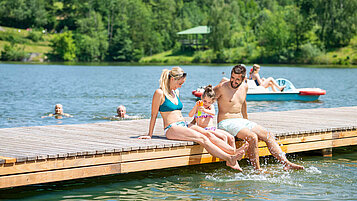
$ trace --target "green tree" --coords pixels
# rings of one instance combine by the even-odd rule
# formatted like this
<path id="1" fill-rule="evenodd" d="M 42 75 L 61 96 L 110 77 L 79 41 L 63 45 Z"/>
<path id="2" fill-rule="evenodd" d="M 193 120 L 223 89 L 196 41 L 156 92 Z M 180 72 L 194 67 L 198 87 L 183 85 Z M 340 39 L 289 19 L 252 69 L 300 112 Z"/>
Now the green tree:
<path id="1" fill-rule="evenodd" d="M 263 57 L 270 58 L 270 62 L 286 62 L 290 56 L 288 51 L 290 38 L 290 30 L 288 25 L 284 19 L 284 14 L 280 11 L 273 13 L 269 10 L 262 10 L 262 18 L 263 18 L 259 27 L 259 45 L 264 48 Z"/>
<path id="2" fill-rule="evenodd" d="M 215 0 L 211 8 L 209 18 L 208 25 L 210 28 L 211 33 L 209 35 L 208 39 L 209 45 L 215 52 L 222 51 L 229 43 L 231 33 L 230 32 L 231 28 L 229 23 L 230 13 L 228 12 L 229 8 L 229 5 L 225 4 L 226 3 L 222 0 Z"/>
<path id="3" fill-rule="evenodd" d="M 47 16 L 48 14 L 45 8 L 45 4 L 46 4 L 45 0 L 2 0 L 0 3 L 0 20 L 1 24 L 7 26 L 20 28 L 37 27 L 42 27 L 47 24 Z"/>
<path id="4" fill-rule="evenodd" d="M 77 58 L 81 61 L 103 61 L 106 57 L 109 45 L 108 42 L 107 32 L 102 21 L 102 18 L 100 14 L 92 10 L 88 12 L 85 18 L 81 18 L 76 21 L 78 28 L 76 31 L 76 44 L 78 47 Z"/>
<path id="5" fill-rule="evenodd" d="M 357 0 L 317 0 L 313 1 L 316 15 L 316 19 L 319 26 L 317 33 L 321 41 L 325 44 L 326 48 L 330 48 L 339 47 L 347 45 L 352 37 L 356 35 L 357 21 Z"/>
<path id="6" fill-rule="evenodd" d="M 13 43 L 9 44 L 5 44 L 4 47 L 3 51 L 1 51 L 0 60 L 7 61 L 21 61 L 28 58 L 28 54 L 24 51 L 24 47 L 22 47 L 22 48 L 17 45 Z"/>
<path id="7" fill-rule="evenodd" d="M 72 32 L 69 31 L 64 33 L 55 35 L 52 41 L 51 42 L 52 52 L 48 55 L 50 59 L 54 60 L 67 61 L 74 61 L 76 58 L 76 45 L 75 45 L 73 37 Z"/>

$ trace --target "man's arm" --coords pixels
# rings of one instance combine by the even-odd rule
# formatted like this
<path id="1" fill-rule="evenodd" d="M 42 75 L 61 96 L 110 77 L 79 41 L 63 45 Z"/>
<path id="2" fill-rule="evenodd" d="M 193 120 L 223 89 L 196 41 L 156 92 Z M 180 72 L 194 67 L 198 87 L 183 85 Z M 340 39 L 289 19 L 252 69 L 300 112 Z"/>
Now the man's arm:
<path id="1" fill-rule="evenodd" d="M 223 78 L 220 83 L 213 88 L 213 89 L 215 93 L 215 99 L 218 100 L 219 99 L 221 95 L 220 92 L 220 87 L 221 89 L 223 82 L 224 84 L 223 79 L 225 78 Z"/>
<path id="2" fill-rule="evenodd" d="M 244 119 L 248 119 L 247 110 L 247 106 L 246 99 L 242 105 L 242 109 L 241 113 L 242 111 L 242 115 Z"/>

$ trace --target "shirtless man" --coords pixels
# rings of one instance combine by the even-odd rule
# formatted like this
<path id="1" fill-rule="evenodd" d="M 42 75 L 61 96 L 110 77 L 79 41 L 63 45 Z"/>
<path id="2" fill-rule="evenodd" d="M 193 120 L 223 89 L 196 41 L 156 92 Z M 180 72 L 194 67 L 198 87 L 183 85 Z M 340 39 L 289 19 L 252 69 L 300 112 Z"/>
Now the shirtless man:
<path id="1" fill-rule="evenodd" d="M 40 118 L 51 117 L 55 117 L 57 119 L 62 119 L 62 116 L 69 117 L 74 117 L 71 115 L 63 112 L 63 106 L 60 104 L 56 104 L 55 107 L 55 112 L 54 114 L 50 114 L 47 116 L 43 116 Z"/>
<path id="2" fill-rule="evenodd" d="M 266 143 L 271 154 L 279 160 L 284 166 L 284 170 L 295 169 L 304 169 L 304 167 L 293 163 L 288 160 L 276 141 L 274 136 L 264 128 L 248 120 L 246 100 L 246 97 L 248 89 L 248 85 L 244 82 L 246 73 L 246 69 L 244 63 L 233 67 L 230 80 L 224 78 L 214 89 L 216 95 L 218 106 L 218 115 L 217 120 L 219 129 L 225 130 L 234 136 L 247 141 L 249 144 L 247 154 L 252 164 L 256 170 L 261 170 L 259 161 L 258 140 L 262 140 Z"/>
<path id="3" fill-rule="evenodd" d="M 124 118 L 128 118 L 128 115 L 126 113 L 126 107 L 123 105 L 121 105 L 117 107 L 117 115 L 114 117 Z"/>

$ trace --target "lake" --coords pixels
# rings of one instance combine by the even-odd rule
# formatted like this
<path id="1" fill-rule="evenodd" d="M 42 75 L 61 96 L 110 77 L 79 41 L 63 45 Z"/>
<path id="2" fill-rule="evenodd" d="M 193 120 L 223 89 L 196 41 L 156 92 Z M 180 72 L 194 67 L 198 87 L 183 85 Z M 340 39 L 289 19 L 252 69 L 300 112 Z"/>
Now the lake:
<path id="1" fill-rule="evenodd" d="M 154 92 L 159 86 L 159 80 L 162 69 L 172 66 L 77 66 L 55 65 L 32 65 L 0 64 L 0 128 L 47 125 L 56 124 L 67 124 L 90 123 L 104 121 L 116 114 L 116 107 L 122 104 L 126 106 L 129 115 L 150 118 L 151 100 Z M 248 102 L 248 112 L 281 111 L 287 110 L 355 106 L 357 102 L 357 90 L 356 85 L 357 69 L 339 68 L 321 68 L 281 67 L 262 67 L 260 74 L 265 77 L 288 78 L 297 88 L 314 87 L 325 89 L 327 94 L 320 97 L 319 101 L 311 102 L 288 101 L 284 102 Z M 226 77 L 230 75 L 231 66 L 182 66 L 188 74 L 187 80 L 180 90 L 180 97 L 184 106 L 183 113 L 185 117 L 195 104 L 195 99 L 190 92 L 198 87 L 209 84 L 216 85 L 221 80 L 223 71 Z M 67 118 L 59 120 L 51 118 L 40 118 L 54 112 L 54 105 L 58 103 L 63 104 L 64 112 L 71 114 L 75 118 Z"/>
<path id="2" fill-rule="evenodd" d="M 0 199 L 35 200 L 268 200 L 356 200 L 357 176 L 357 147 L 335 148 L 333 158 L 324 158 L 315 154 L 288 154 L 289 159 L 305 166 L 307 170 L 286 172 L 270 157 L 261 158 L 262 167 L 267 171 L 261 174 L 255 173 L 247 161 L 240 162 L 244 172 L 240 173 L 228 168 L 222 163 L 209 164 L 100 177 L 48 184 L 30 186 L 12 189 L 0 190 Z M 159 79 L 162 69 L 172 66 L 85 66 L 0 64 L 0 128 L 62 124 L 73 124 L 103 122 L 116 113 L 116 107 L 121 104 L 126 106 L 129 115 L 149 119 L 152 95 L 159 85 Z M 357 106 L 357 69 L 343 68 L 309 68 L 293 66 L 262 66 L 260 74 L 264 77 L 287 78 L 298 88 L 313 87 L 325 89 L 327 93 L 315 102 L 290 101 L 286 102 L 248 102 L 248 112 L 283 111 L 287 110 Z M 223 74 L 229 77 L 232 66 L 181 66 L 188 74 L 187 80 L 180 90 L 180 97 L 184 106 L 183 113 L 186 117 L 196 101 L 190 92 L 200 86 L 209 84 L 216 85 L 221 79 Z M 57 119 L 40 117 L 54 112 L 54 106 L 58 103 L 63 104 L 64 112 L 75 116 L 71 118 Z"/>

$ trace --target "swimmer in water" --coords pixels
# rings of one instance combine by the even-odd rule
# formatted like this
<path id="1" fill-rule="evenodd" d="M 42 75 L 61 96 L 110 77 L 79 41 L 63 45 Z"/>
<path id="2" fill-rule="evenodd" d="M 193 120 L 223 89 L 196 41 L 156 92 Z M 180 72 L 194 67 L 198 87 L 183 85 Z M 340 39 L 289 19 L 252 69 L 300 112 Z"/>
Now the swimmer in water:
<path id="1" fill-rule="evenodd" d="M 63 116 L 68 117 L 74 117 L 71 115 L 63 112 L 63 106 L 60 104 L 56 104 L 55 107 L 55 112 L 54 114 L 50 114 L 47 116 L 43 116 L 40 118 L 51 117 L 55 117 L 57 119 L 62 119 Z"/>
<path id="2" fill-rule="evenodd" d="M 115 117 L 120 118 L 126 118 L 130 117 L 126 114 L 126 107 L 123 105 L 121 105 L 117 107 L 117 115 L 115 115 Z"/>

